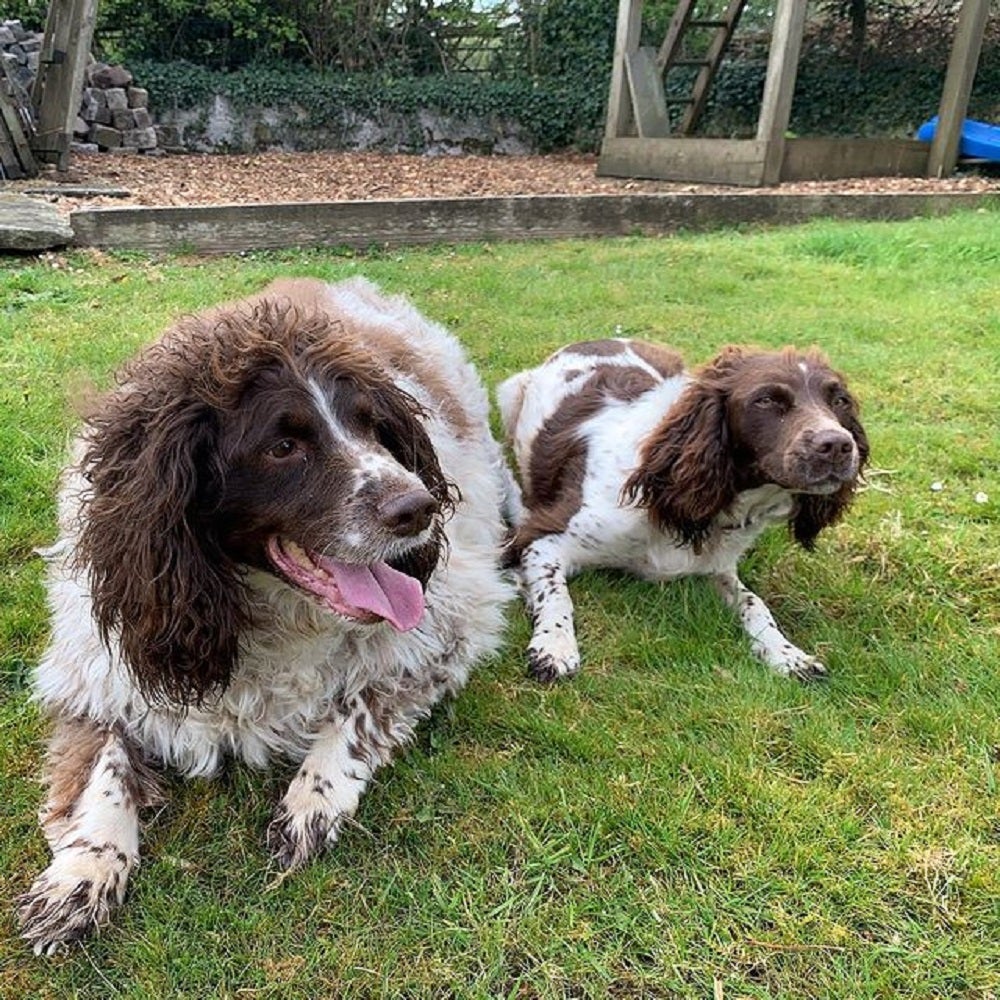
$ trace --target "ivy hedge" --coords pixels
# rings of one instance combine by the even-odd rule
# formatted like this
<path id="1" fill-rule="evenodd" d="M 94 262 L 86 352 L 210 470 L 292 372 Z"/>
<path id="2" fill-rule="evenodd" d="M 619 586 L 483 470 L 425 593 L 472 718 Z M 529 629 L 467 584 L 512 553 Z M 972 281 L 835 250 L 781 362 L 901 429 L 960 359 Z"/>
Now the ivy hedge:
<path id="1" fill-rule="evenodd" d="M 188 63 L 139 62 L 131 66 L 137 78 L 150 92 L 153 109 L 204 107 L 219 93 L 239 107 L 280 107 L 293 104 L 308 111 L 307 126 L 334 127 L 346 114 L 411 113 L 425 106 L 443 113 L 517 120 L 540 152 L 569 148 L 596 151 L 602 134 L 611 58 L 606 67 L 587 76 L 497 79 L 472 75 L 458 75 L 397 78 L 368 74 L 332 74 L 295 66 L 259 66 L 223 73 Z M 842 53 L 813 48 L 801 62 L 790 128 L 797 135 L 908 136 L 926 119 L 937 112 L 946 64 L 946 53 L 936 61 L 919 54 L 896 54 L 872 61 L 862 69 Z M 708 135 L 747 136 L 755 130 L 767 63 L 766 48 L 758 53 L 746 52 L 722 66 L 702 130 Z M 969 109 L 970 117 L 1000 122 L 1000 45 L 991 45 L 983 54 Z"/>
<path id="2" fill-rule="evenodd" d="M 295 105 L 308 111 L 308 125 L 335 129 L 347 114 L 407 113 L 426 106 L 442 113 L 515 119 L 539 150 L 597 148 L 602 134 L 618 0 L 494 0 L 486 11 L 470 0 L 253 0 L 102 0 L 96 42 L 100 55 L 111 57 L 127 43 L 127 64 L 150 93 L 153 109 L 205 107 L 216 93 L 243 107 Z M 845 0 L 816 0 L 806 32 L 790 126 L 795 135 L 905 136 L 936 112 L 955 26 L 955 6 L 934 0 L 867 0 L 863 31 L 844 13 L 860 7 Z M 770 26 L 766 8 L 749 5 L 714 88 L 701 130 L 707 135 L 744 136 L 754 134 L 767 65 Z M 970 116 L 1000 123 L 1000 16 L 990 18 L 970 107 Z M 378 29 L 326 46 L 324 58 L 310 41 L 310 27 L 324 16 L 343 18 L 373 2 L 382 14 Z M 430 72 L 435 62 L 420 46 L 433 36 L 438 63 L 447 65 L 443 40 L 490 27 L 479 72 Z M 675 5 L 675 0 L 645 0 L 643 43 L 658 46 Z M 42 17 L 47 0 L 6 0 L 10 12 L 29 21 Z M 190 40 L 187 61 L 165 61 L 162 52 L 184 50 Z M 685 81 L 669 76 L 668 93 L 681 96 Z M 218 32 L 205 34 L 202 18 L 214 19 Z M 196 57 L 211 40 L 216 47 L 201 62 Z M 358 51 L 344 49 L 349 39 Z"/>
<path id="3" fill-rule="evenodd" d="M 527 79 L 500 80 L 456 75 L 397 79 L 366 74 L 336 74 L 316 72 L 300 67 L 249 67 L 230 73 L 220 73 L 187 63 L 166 64 L 143 62 L 130 66 L 137 80 L 149 91 L 153 113 L 169 108 L 190 109 L 206 106 L 216 93 L 225 97 L 238 107 L 280 107 L 294 104 L 308 113 L 307 126 L 336 127 L 346 113 L 375 114 L 382 112 L 411 113 L 428 106 L 446 114 L 516 119 L 540 151 L 568 148 L 595 149 L 600 140 L 606 96 L 606 80 L 584 84 L 570 80 L 533 82 Z"/>

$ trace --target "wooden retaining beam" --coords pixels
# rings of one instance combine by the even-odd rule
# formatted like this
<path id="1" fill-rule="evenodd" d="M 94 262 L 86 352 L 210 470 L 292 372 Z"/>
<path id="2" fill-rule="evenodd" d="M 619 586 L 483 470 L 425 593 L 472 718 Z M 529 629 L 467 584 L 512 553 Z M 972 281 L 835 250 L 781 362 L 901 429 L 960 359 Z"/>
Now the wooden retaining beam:
<path id="1" fill-rule="evenodd" d="M 871 220 L 943 215 L 963 209 L 1000 205 L 999 197 L 974 193 L 830 194 L 787 194 L 738 192 L 703 194 L 689 193 L 481 198 L 234 205 L 175 208 L 107 208 L 72 212 L 73 245 L 155 252 L 229 253 L 297 247 L 338 247 L 366 249 L 371 247 L 662 234 L 743 225 L 788 225 L 819 218 Z"/>
<path id="2" fill-rule="evenodd" d="M 930 146 L 920 141 L 890 139 L 816 138 L 783 139 L 779 145 L 771 141 L 706 138 L 643 138 L 627 137 L 604 140 L 597 172 L 600 176 L 635 177 L 675 181 L 697 177 L 702 183 L 756 186 L 764 184 L 768 171 L 779 170 L 778 178 L 770 183 L 862 177 L 920 176 L 925 175 Z M 768 160 L 776 148 L 780 151 L 780 159 Z"/>

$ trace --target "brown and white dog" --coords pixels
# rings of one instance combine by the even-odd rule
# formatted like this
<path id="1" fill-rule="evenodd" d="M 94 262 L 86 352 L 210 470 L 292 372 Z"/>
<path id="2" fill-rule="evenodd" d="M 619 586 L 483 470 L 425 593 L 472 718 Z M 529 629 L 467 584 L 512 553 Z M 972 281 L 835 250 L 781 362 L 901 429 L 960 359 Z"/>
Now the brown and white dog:
<path id="1" fill-rule="evenodd" d="M 527 654 L 531 673 L 543 681 L 577 673 L 580 663 L 567 578 L 585 567 L 615 567 L 655 581 L 695 574 L 710 576 L 727 603 L 737 612 L 756 655 L 780 674 L 806 678 L 826 673 L 823 665 L 785 639 L 763 601 L 744 586 L 736 574 L 739 558 L 767 526 L 786 520 L 799 544 L 811 549 L 818 532 L 838 519 L 851 501 L 869 450 L 856 405 L 841 378 L 817 351 L 761 353 L 730 346 L 694 375 L 685 372 L 680 355 L 659 345 L 624 339 L 583 342 L 562 348 L 537 368 L 513 376 L 498 388 L 498 401 L 521 475 L 525 509 L 510 554 L 519 563 L 534 630 Z"/>
<path id="2" fill-rule="evenodd" d="M 50 952 L 102 925 L 122 898 L 139 853 L 139 811 L 161 797 L 155 768 L 167 765 L 187 775 L 212 775 L 229 755 L 261 768 L 277 756 L 301 764 L 267 828 L 267 847 L 282 868 L 297 868 L 334 840 L 371 778 L 440 698 L 463 687 L 473 663 L 497 649 L 512 588 L 497 568 L 505 528 L 500 511 L 510 479 L 488 428 L 488 395 L 457 341 L 406 303 L 357 278 L 334 286 L 310 280 L 279 281 L 251 299 L 182 320 L 130 363 L 88 419 L 60 491 L 60 539 L 48 552 L 52 639 L 35 676 L 35 695 L 54 720 L 41 822 L 53 859 L 20 901 L 21 931 L 38 952 Z"/>

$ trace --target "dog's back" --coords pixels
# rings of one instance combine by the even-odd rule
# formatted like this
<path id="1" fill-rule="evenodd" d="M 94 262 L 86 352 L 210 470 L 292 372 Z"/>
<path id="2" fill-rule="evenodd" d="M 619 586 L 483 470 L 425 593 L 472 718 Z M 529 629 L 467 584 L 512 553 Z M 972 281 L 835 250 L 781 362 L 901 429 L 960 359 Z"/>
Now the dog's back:
<path id="1" fill-rule="evenodd" d="M 554 353 L 538 367 L 515 374 L 497 388 L 497 399 L 506 436 L 510 442 L 526 488 L 529 484 L 533 451 L 541 431 L 578 432 L 582 423 L 604 408 L 633 402 L 668 379 L 673 379 L 679 393 L 684 381 L 682 358 L 674 352 L 649 343 L 622 338 L 573 343 Z M 540 462 L 557 456 L 539 456 Z"/>

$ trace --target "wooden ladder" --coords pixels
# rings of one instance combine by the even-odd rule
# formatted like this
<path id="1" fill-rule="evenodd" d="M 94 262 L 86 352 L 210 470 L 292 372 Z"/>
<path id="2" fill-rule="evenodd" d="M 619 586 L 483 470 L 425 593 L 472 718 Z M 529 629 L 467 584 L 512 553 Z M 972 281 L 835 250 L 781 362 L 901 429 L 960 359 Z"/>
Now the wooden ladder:
<path id="1" fill-rule="evenodd" d="M 666 34 L 655 60 L 655 70 L 664 81 L 673 68 L 697 68 L 689 96 L 665 99 L 665 105 L 682 105 L 687 106 L 674 134 L 688 135 L 692 133 L 705 109 L 712 84 L 747 0 L 729 0 L 723 12 L 717 16 L 697 17 L 698 0 L 679 0 Z M 693 40 L 700 37 L 700 53 L 692 55 L 685 47 L 685 40 Z"/>

